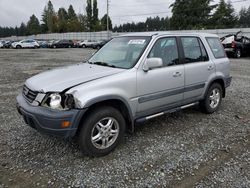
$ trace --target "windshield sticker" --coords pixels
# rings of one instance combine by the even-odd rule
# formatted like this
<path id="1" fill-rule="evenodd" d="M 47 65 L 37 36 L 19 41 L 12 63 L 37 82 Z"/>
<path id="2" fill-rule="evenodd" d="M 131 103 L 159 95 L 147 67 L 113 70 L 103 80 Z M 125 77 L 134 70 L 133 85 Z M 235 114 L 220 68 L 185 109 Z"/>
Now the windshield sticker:
<path id="1" fill-rule="evenodd" d="M 139 39 L 135 40 L 131 40 L 127 43 L 130 44 L 143 45 L 145 42 L 146 41 L 142 39 Z"/>

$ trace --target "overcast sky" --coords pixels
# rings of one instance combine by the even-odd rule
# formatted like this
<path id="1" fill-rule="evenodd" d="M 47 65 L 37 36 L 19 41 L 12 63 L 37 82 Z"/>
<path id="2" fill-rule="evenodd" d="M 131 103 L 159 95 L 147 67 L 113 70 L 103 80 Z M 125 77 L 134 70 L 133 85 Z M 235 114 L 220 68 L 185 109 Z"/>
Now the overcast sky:
<path id="1" fill-rule="evenodd" d="M 171 9 L 169 9 L 169 5 L 175 1 L 173 0 L 110 0 L 110 15 L 112 19 L 114 25 L 126 22 L 133 22 L 144 21 L 147 17 L 152 16 L 158 16 L 162 17 L 171 15 Z M 35 14 L 40 20 L 43 9 L 46 4 L 49 0 L 0 0 L 0 26 L 19 26 L 23 22 L 27 22 L 32 14 Z M 61 7 L 63 7 L 67 9 L 70 4 L 72 4 L 77 14 L 85 12 L 86 0 L 51 0 L 53 4 L 56 11 Z M 107 0 L 98 0 L 99 16 L 100 18 L 106 13 L 106 4 Z M 239 11 L 241 7 L 246 7 L 250 6 L 250 0 L 247 0 L 244 2 L 233 3 L 236 10 Z M 219 2 L 219 0 L 214 0 L 214 2 Z M 233 2 L 240 0 L 231 0 Z"/>

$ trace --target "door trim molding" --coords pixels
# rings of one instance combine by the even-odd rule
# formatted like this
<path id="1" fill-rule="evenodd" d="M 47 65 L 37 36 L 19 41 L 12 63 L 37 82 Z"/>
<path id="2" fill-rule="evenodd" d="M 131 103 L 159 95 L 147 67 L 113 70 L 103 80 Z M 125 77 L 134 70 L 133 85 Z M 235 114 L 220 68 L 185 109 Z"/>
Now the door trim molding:
<path id="1" fill-rule="evenodd" d="M 205 87 L 205 83 L 201 83 L 193 85 L 192 85 L 181 88 L 178 88 L 173 90 L 169 90 L 148 95 L 140 97 L 138 99 L 139 104 L 147 102 L 154 100 L 156 100 L 158 99 L 167 97 L 179 94 L 186 92 L 189 92 L 195 90 L 200 89 Z"/>

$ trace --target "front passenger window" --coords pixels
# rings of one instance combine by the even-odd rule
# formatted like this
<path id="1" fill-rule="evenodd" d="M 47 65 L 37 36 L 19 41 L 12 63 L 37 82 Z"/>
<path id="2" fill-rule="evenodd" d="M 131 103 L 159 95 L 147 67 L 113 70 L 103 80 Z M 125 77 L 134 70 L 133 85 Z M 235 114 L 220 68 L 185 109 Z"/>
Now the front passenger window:
<path id="1" fill-rule="evenodd" d="M 148 57 L 149 58 L 161 58 L 163 62 L 163 65 L 164 67 L 174 65 L 179 63 L 178 50 L 177 45 L 176 38 L 172 37 L 173 38 L 169 37 L 170 38 L 163 38 L 158 40 L 154 45 Z"/>

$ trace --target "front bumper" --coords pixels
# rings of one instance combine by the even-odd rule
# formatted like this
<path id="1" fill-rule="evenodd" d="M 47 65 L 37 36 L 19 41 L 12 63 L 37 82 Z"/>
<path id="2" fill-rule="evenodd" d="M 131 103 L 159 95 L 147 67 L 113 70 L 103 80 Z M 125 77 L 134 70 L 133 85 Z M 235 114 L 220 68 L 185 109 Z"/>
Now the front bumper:
<path id="1" fill-rule="evenodd" d="M 87 110 L 88 109 L 84 109 L 80 110 L 74 109 L 67 111 L 59 111 L 39 106 L 33 106 L 25 100 L 23 96 L 18 94 L 17 99 L 17 107 L 18 111 L 23 117 L 25 122 L 31 127 L 42 133 L 68 138 L 74 137 L 78 128 L 80 122 L 83 115 Z M 65 121 L 69 121 L 70 123 L 70 127 L 66 128 L 62 128 L 62 122 Z"/>

